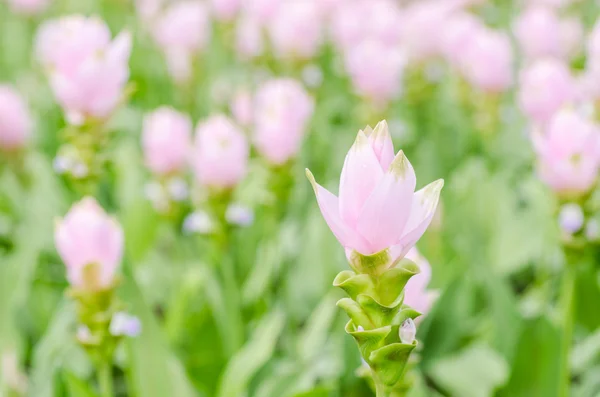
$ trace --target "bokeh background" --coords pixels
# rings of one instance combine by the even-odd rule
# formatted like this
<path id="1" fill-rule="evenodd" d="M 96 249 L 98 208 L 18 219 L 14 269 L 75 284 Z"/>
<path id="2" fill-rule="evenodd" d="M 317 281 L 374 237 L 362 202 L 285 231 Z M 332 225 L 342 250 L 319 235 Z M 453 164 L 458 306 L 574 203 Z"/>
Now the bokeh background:
<path id="1" fill-rule="evenodd" d="M 600 290 L 596 242 L 598 238 L 594 186 L 567 199 L 539 178 L 531 133 L 545 129 L 555 113 L 568 109 L 595 125 L 596 114 L 600 29 L 593 30 L 600 7 L 595 1 L 506 0 L 486 1 L 422 0 L 248 0 L 244 1 L 162 0 L 3 0 L 0 4 L 0 82 L 23 96 L 33 122 L 27 141 L 20 147 L 0 151 L 0 396 L 97 396 L 93 364 L 77 340 L 77 317 L 61 258 L 54 247 L 54 222 L 84 195 L 94 195 L 103 208 L 116 216 L 124 230 L 126 244 L 117 293 L 129 312 L 141 320 L 141 334 L 123 341 L 116 351 L 112 373 L 116 396 L 165 397 L 217 396 L 222 397 L 374 396 L 362 375 L 360 357 L 353 339 L 343 331 L 348 318 L 334 303 L 344 295 L 331 285 L 336 274 L 348 267 L 343 249 L 325 224 L 303 170 L 309 167 L 319 182 L 335 193 L 344 159 L 359 130 L 386 118 L 397 150 L 402 149 L 415 167 L 419 187 L 441 177 L 446 182 L 435 219 L 416 247 L 433 270 L 427 290 L 437 297 L 417 325 L 418 348 L 407 374 L 413 385 L 409 396 L 507 397 L 600 396 Z M 110 139 L 102 143 L 103 162 L 98 175 L 78 175 L 71 156 L 78 135 L 90 133 L 68 118 L 48 81 L 52 72 L 39 61 L 40 25 L 73 14 L 98 17 L 107 23 L 114 37 L 125 29 L 133 35 L 129 78 L 119 106 L 101 122 Z M 301 148 L 282 164 L 275 164 L 253 145 L 245 176 L 227 197 L 210 198 L 191 167 L 176 174 L 184 197 L 168 191 L 168 180 L 147 168 L 142 143 L 145 116 L 163 105 L 187 114 L 195 126 L 220 113 L 230 118 L 253 144 L 258 133 L 253 119 L 266 116 L 282 135 L 301 135 Z M 278 114 L 278 103 L 265 105 L 257 116 L 255 95 L 269 80 L 291 78 L 305 90 L 313 102 L 306 123 L 295 120 L 294 107 Z M 216 251 L 205 211 L 225 199 L 239 206 L 241 215 L 226 228 L 226 251 Z M 564 249 L 575 237 L 584 239 L 585 253 L 574 273 L 572 312 L 565 311 L 560 292 L 566 265 Z M 11 128 L 7 102 L 0 100 L 0 136 Z M 558 215 L 565 202 L 580 205 L 574 212 Z M 572 333 L 565 333 L 565 312 L 573 322 Z M 571 383 L 567 391 L 561 387 L 565 372 Z M 557 147 L 569 146 L 569 131 Z M 560 353 L 567 351 L 568 370 Z"/>

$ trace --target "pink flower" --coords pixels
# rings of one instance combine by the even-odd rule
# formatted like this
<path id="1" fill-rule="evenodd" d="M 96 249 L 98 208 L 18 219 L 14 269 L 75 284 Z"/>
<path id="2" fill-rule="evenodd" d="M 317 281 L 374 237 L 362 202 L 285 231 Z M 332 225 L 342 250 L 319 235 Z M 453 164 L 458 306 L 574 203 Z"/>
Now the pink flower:
<path id="1" fill-rule="evenodd" d="M 431 0 L 424 0 L 411 3 L 404 11 L 402 20 L 401 31 L 402 42 L 406 48 L 408 57 L 412 60 L 419 62 L 428 58 L 437 56 L 441 51 L 441 40 L 440 31 L 450 16 L 453 9 L 450 4 L 443 1 Z"/>
<path id="2" fill-rule="evenodd" d="M 340 179 L 339 198 L 315 182 L 314 177 L 307 171 L 308 176 L 313 186 L 323 217 L 338 240 L 345 249 L 352 264 L 357 253 L 366 256 L 378 254 L 378 259 L 388 267 L 397 260 L 403 258 L 421 237 L 429 225 L 434 215 L 444 180 L 439 180 L 428 185 L 415 193 L 416 179 L 412 166 L 401 150 L 395 157 L 393 146 L 386 122 L 382 120 L 373 131 L 369 126 L 365 131 L 359 131 L 356 141 L 346 156 Z"/>
<path id="3" fill-rule="evenodd" d="M 214 14 L 218 20 L 225 21 L 230 21 L 234 19 L 241 6 L 241 0 L 211 0 L 212 9 Z"/>
<path id="4" fill-rule="evenodd" d="M 286 59 L 308 59 L 314 57 L 321 46 L 323 39 L 323 22 L 322 15 L 316 1 L 312 0 L 289 0 L 280 4 L 274 17 L 269 19 L 267 27 L 270 39 L 275 53 L 278 57 Z"/>
<path id="5" fill-rule="evenodd" d="M 248 127 L 253 121 L 253 100 L 252 96 L 250 92 L 246 90 L 239 90 L 234 96 L 230 104 L 230 110 L 236 122 L 240 125 L 244 127 Z"/>
<path id="6" fill-rule="evenodd" d="M 13 12 L 22 14 L 31 15 L 38 14 L 46 10 L 50 4 L 51 0 L 8 0 L 8 4 Z"/>
<path id="7" fill-rule="evenodd" d="M 345 58 L 345 63 L 346 69 L 352 81 L 355 91 L 361 96 L 381 105 L 386 103 L 390 100 L 396 98 L 400 93 L 402 85 L 402 76 L 404 69 L 405 60 L 401 53 L 394 48 L 388 46 L 382 42 L 377 40 L 365 40 L 347 50 Z"/>
<path id="8" fill-rule="evenodd" d="M 582 42 L 584 42 L 584 27 L 580 19 L 574 17 L 563 19 L 560 23 L 560 43 L 562 56 L 567 59 L 571 59 L 580 53 L 582 49 Z"/>
<path id="9" fill-rule="evenodd" d="M 561 33 L 560 20 L 554 10 L 548 7 L 532 6 L 524 11 L 517 19 L 514 28 L 515 35 L 526 57 L 533 59 L 545 57 L 562 57 L 563 55 L 561 44 Z"/>
<path id="10" fill-rule="evenodd" d="M 600 68 L 600 18 L 594 26 L 588 37 L 586 46 L 588 63 L 591 67 L 596 68 Z"/>
<path id="11" fill-rule="evenodd" d="M 49 73 L 50 85 L 56 97 L 66 114 L 69 121 L 74 124 L 80 124 L 87 118 L 107 119 L 123 98 L 123 90 L 129 78 L 128 61 L 131 49 L 131 35 L 124 31 L 111 42 L 109 29 L 104 22 L 96 18 L 88 18 L 80 16 L 72 16 L 44 23 L 37 34 L 37 57 Z"/>
<path id="12" fill-rule="evenodd" d="M 563 109 L 552 118 L 543 134 L 538 131 L 534 132 L 532 137 L 535 149 L 538 156 L 538 171 L 540 178 L 556 192 L 567 197 L 582 195 L 587 192 L 595 185 L 600 165 L 600 132 L 594 123 L 573 110 Z"/>
<path id="13" fill-rule="evenodd" d="M 238 21 L 236 25 L 236 45 L 237 53 L 244 58 L 255 58 L 263 54 L 264 49 L 263 36 L 263 28 L 259 22 L 253 17 L 247 14 L 243 14 Z"/>
<path id="14" fill-rule="evenodd" d="M 481 21 L 476 17 L 468 13 L 464 12 L 451 15 L 443 27 L 442 25 L 443 32 L 440 38 L 440 49 L 445 58 L 455 67 L 462 67 L 466 62 L 464 59 L 466 53 L 470 47 L 471 43 L 480 33 L 485 27 Z"/>
<path id="15" fill-rule="evenodd" d="M 438 295 L 438 292 L 434 291 L 429 291 L 427 288 L 431 278 L 431 267 L 429 263 L 418 251 L 416 247 L 412 247 L 405 257 L 418 265 L 420 272 L 409 280 L 404 290 L 405 295 L 404 304 L 406 304 L 418 311 L 424 315 L 428 313 L 431 307 Z"/>
<path id="16" fill-rule="evenodd" d="M 249 152 L 249 145 L 243 133 L 233 122 L 223 115 L 218 115 L 211 117 L 197 127 L 196 134 L 195 146 L 191 161 L 198 181 L 206 186 L 225 189 L 234 187 L 246 175 Z"/>
<path id="17" fill-rule="evenodd" d="M 73 287 L 87 289 L 95 291 L 111 287 L 114 281 L 115 274 L 122 257 L 123 245 L 123 231 L 116 220 L 109 217 L 93 198 L 88 197 L 73 206 L 63 220 L 58 221 L 55 232 L 55 243 L 59 254 L 64 262 L 67 269 L 67 279 Z"/>
<path id="18" fill-rule="evenodd" d="M 314 104 L 312 99 L 300 83 L 292 79 L 275 79 L 266 82 L 259 89 L 255 98 L 255 124 L 253 141 L 259 153 L 272 163 L 279 165 L 284 163 L 297 154 L 300 148 L 307 124 L 313 112 Z"/>
<path id="19" fill-rule="evenodd" d="M 500 92 L 509 88 L 513 80 L 513 60 L 512 47 L 509 39 L 506 34 L 486 29 L 481 29 L 476 36 L 473 37 L 464 55 L 463 64 L 463 71 L 467 80 L 476 87 L 484 91 L 491 92 Z"/>
<path id="20" fill-rule="evenodd" d="M 576 86 L 575 81 L 568 67 L 564 62 L 553 59 L 538 60 L 523 70 L 520 79 L 520 83 L 519 100 L 521 108 L 525 114 L 535 122 L 542 123 L 546 122 L 564 105 L 574 100 L 576 95 Z"/>
<path id="21" fill-rule="evenodd" d="M 27 142 L 30 136 L 32 128 L 32 119 L 27 105 L 19 93 L 9 85 L 0 85 L 0 149 L 5 150 L 15 150 L 24 146 Z"/>
<path id="22" fill-rule="evenodd" d="M 143 127 L 142 140 L 144 152 L 145 162 L 149 169 L 156 174 L 161 175 L 182 171 L 186 166 L 191 137 L 192 125 L 190 118 L 186 115 L 180 113 L 169 107 L 162 107 L 149 114 L 144 118 Z"/>
<path id="23" fill-rule="evenodd" d="M 265 23 L 274 17 L 279 7 L 283 2 L 280 0 L 243 0 L 243 8 L 252 18 L 256 20 L 260 23 Z"/>

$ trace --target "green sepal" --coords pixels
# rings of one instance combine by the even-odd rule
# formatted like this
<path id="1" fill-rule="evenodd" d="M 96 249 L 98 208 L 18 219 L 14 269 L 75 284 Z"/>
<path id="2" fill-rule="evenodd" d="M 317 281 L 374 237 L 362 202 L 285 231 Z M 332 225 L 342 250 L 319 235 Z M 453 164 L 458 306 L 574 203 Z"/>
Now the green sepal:
<path id="1" fill-rule="evenodd" d="M 393 319 L 400 308 L 403 298 L 403 293 L 398 298 L 398 302 L 394 302 L 393 306 L 386 306 L 381 304 L 374 298 L 368 295 L 360 294 L 357 298 L 357 303 L 369 317 L 373 323 L 375 327 L 380 327 L 391 324 Z"/>
<path id="2" fill-rule="evenodd" d="M 379 379 L 388 387 L 392 387 L 401 381 L 404 371 L 409 359 L 410 354 L 417 344 L 416 341 L 411 344 L 395 343 L 387 345 L 379 349 L 372 351 L 370 355 L 369 360 L 372 369 L 376 372 Z"/>
<path id="3" fill-rule="evenodd" d="M 353 337 L 357 343 L 362 357 L 370 364 L 369 359 L 372 352 L 381 348 L 385 345 L 385 341 L 392 330 L 392 326 L 387 326 L 375 329 L 367 330 L 358 330 L 354 322 L 351 320 L 346 324 L 345 331 Z"/>
<path id="4" fill-rule="evenodd" d="M 342 298 L 335 304 L 344 310 L 354 323 L 354 324 L 361 325 L 366 329 L 371 329 L 375 327 L 372 321 L 359 304 L 353 300 L 349 298 Z"/>
<path id="5" fill-rule="evenodd" d="M 375 295 L 375 287 L 372 278 L 366 274 L 357 274 L 352 271 L 348 270 L 339 273 L 334 280 L 333 286 L 343 289 L 351 298 L 355 300 L 359 294 L 364 294 Z"/>
<path id="6" fill-rule="evenodd" d="M 381 274 L 378 280 L 377 287 L 378 303 L 384 306 L 396 306 L 400 301 L 400 296 L 410 278 L 414 276 L 420 272 L 419 267 L 413 262 L 407 259 L 404 259 L 399 262 L 398 266 L 390 269 Z"/>
<path id="7" fill-rule="evenodd" d="M 392 321 L 392 324 L 396 326 L 400 326 L 405 320 L 409 318 L 413 320 L 422 315 L 422 313 L 418 311 L 407 305 L 402 305 L 402 306 Z"/>
<path id="8" fill-rule="evenodd" d="M 351 267 L 358 273 L 376 276 L 387 270 L 392 264 L 392 260 L 388 248 L 372 255 L 363 255 L 358 252 L 353 250 L 349 256 L 349 262 Z"/>

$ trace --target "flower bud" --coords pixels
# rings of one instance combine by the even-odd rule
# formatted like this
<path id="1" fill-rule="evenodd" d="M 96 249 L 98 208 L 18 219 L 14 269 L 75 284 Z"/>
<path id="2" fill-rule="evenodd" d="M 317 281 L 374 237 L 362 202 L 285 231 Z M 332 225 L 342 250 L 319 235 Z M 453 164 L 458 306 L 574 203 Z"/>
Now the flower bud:
<path id="1" fill-rule="evenodd" d="M 253 100 L 252 96 L 250 92 L 246 90 L 241 90 L 236 93 L 231 101 L 230 106 L 230 110 L 236 122 L 243 127 L 247 127 L 251 125 L 253 121 Z"/>
<path id="2" fill-rule="evenodd" d="M 0 150 L 10 151 L 22 148 L 27 142 L 30 136 L 32 128 L 32 120 L 27 105 L 19 93 L 9 85 L 0 85 Z"/>
<path id="3" fill-rule="evenodd" d="M 567 234 L 571 235 L 576 233 L 581 230 L 585 221 L 584 215 L 583 211 L 579 205 L 575 203 L 569 203 L 562 206 L 560 210 L 559 217 L 559 223 L 562 230 Z"/>
<path id="4" fill-rule="evenodd" d="M 562 57 L 560 21 L 556 13 L 552 8 L 536 6 L 532 6 L 527 8 L 524 12 L 517 17 L 514 29 L 515 35 L 524 54 L 528 58 L 533 59 L 547 57 Z"/>
<path id="5" fill-rule="evenodd" d="M 416 334 L 416 326 L 414 322 L 411 318 L 407 318 L 401 325 L 399 329 L 399 336 L 402 344 L 413 344 L 415 340 Z"/>
<path id="6" fill-rule="evenodd" d="M 138 317 L 130 315 L 124 312 L 118 312 L 113 315 L 109 327 L 109 331 L 111 335 L 118 337 L 120 336 L 135 337 L 139 336 L 142 330 L 142 325 L 140 320 Z"/>
<path id="7" fill-rule="evenodd" d="M 203 211 L 195 211 L 186 217 L 183 224 L 183 228 L 184 232 L 190 234 L 194 233 L 203 234 L 209 234 L 213 232 L 215 227 L 214 223 L 211 218 L 209 214 Z"/>
<path id="8" fill-rule="evenodd" d="M 535 122 L 542 123 L 546 122 L 564 105 L 569 103 L 575 99 L 576 91 L 575 81 L 567 65 L 562 61 L 550 59 L 543 59 L 535 62 L 529 66 L 522 72 L 520 80 L 519 100 L 522 111 Z"/>
<path id="9" fill-rule="evenodd" d="M 145 116 L 143 124 L 142 141 L 146 166 L 154 173 L 158 175 L 164 175 L 183 171 L 187 163 L 187 159 L 191 141 L 192 123 L 188 116 L 180 113 L 173 109 L 168 107 L 161 107 Z"/>
<path id="10" fill-rule="evenodd" d="M 225 189 L 232 188 L 239 183 L 246 174 L 249 154 L 249 145 L 242 131 L 229 119 L 221 114 L 210 118 L 197 126 L 194 150 L 192 156 L 192 164 L 197 180 L 202 184 L 206 186 Z"/>
<path id="11" fill-rule="evenodd" d="M 251 208 L 237 203 L 235 203 L 228 206 L 225 216 L 228 223 L 238 226 L 243 227 L 247 227 L 251 225 L 254 221 L 254 213 Z"/>
<path id="12" fill-rule="evenodd" d="M 306 129 L 308 121 L 312 115 L 314 106 L 313 101 L 300 83 L 291 79 L 276 79 L 265 82 L 258 90 L 255 101 L 255 126 L 253 140 L 258 152 L 273 164 L 279 165 L 283 164 L 296 155 L 300 148 Z"/>
<path id="13" fill-rule="evenodd" d="M 57 100 L 63 109 L 69 122 L 76 125 L 81 124 L 88 118 L 106 120 L 123 99 L 123 91 L 129 77 L 128 61 L 132 43 L 131 35 L 127 32 L 122 32 L 112 42 L 108 26 L 101 20 L 94 17 L 89 18 L 76 15 L 45 22 L 38 31 L 36 42 L 36 50 L 38 59 L 49 75 L 50 85 Z"/>
<path id="14" fill-rule="evenodd" d="M 57 223 L 55 234 L 55 241 L 56 247 L 67 269 L 67 279 L 73 287 L 89 291 L 96 291 L 109 288 L 113 285 L 117 268 L 122 258 L 123 244 L 123 231 L 115 219 L 109 217 L 93 198 L 87 197 L 73 206 L 64 218 Z"/>
<path id="15" fill-rule="evenodd" d="M 450 16 L 446 23 L 442 26 L 443 32 L 440 38 L 440 49 L 444 57 L 456 68 L 461 68 L 468 62 L 464 59 L 470 47 L 471 42 L 480 34 L 479 32 L 486 28 L 478 18 L 469 13 L 457 13 Z"/>

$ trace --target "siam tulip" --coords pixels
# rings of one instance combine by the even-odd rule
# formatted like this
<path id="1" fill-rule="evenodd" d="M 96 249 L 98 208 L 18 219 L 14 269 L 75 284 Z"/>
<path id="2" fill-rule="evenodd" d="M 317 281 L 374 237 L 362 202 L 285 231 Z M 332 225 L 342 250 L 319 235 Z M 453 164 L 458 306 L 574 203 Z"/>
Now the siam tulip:
<path id="1" fill-rule="evenodd" d="M 114 286 L 116 271 L 121 261 L 123 249 L 123 231 L 116 220 L 108 216 L 93 198 L 87 197 L 72 207 L 64 219 L 58 221 L 55 232 L 55 243 L 59 254 L 64 262 L 67 269 L 67 279 L 73 288 L 84 291 L 93 292 L 110 289 Z"/>
<path id="2" fill-rule="evenodd" d="M 386 122 L 382 120 L 374 130 L 369 127 L 359 132 L 354 144 L 348 153 L 341 173 L 339 199 L 317 183 L 308 169 L 307 175 L 313 186 L 323 217 L 337 239 L 345 249 L 348 260 L 353 271 L 347 270 L 338 274 L 334 281 L 334 285 L 344 290 L 349 296 L 338 301 L 337 305 L 345 310 L 350 318 L 345 329 L 357 342 L 362 358 L 371 371 L 378 397 L 387 397 L 400 390 L 406 390 L 407 385 L 404 379 L 404 372 L 412 350 L 416 347 L 414 319 L 421 314 L 406 302 L 407 295 L 405 289 L 411 278 L 420 272 L 416 263 L 404 258 L 426 230 L 435 213 L 443 181 L 438 180 L 415 193 L 416 179 L 412 166 L 401 150 L 396 156 Z"/>
<path id="3" fill-rule="evenodd" d="M 214 189 L 227 190 L 233 188 L 243 179 L 247 172 L 249 153 L 249 144 L 242 131 L 228 118 L 222 115 L 216 115 L 199 124 L 196 130 L 195 144 L 192 155 L 191 161 L 197 180 L 203 185 Z"/>
<path id="4" fill-rule="evenodd" d="M 520 78 L 519 100 L 522 111 L 533 121 L 539 123 L 546 123 L 560 108 L 576 99 L 577 91 L 576 82 L 565 62 L 554 59 L 544 59 L 535 62 L 522 71 Z"/>
<path id="5" fill-rule="evenodd" d="M 560 196 L 566 198 L 577 198 L 587 193 L 595 186 L 600 168 L 600 134 L 597 125 L 574 110 L 566 108 L 562 110 L 552 117 L 544 131 L 534 131 L 532 138 L 538 159 L 538 173 L 541 179 L 548 185 Z"/>
<path id="6" fill-rule="evenodd" d="M 266 23 L 274 17 L 279 7 L 283 2 L 280 0 L 242 0 L 242 7 L 244 11 L 259 23 L 262 24 Z"/>
<path id="7" fill-rule="evenodd" d="M 229 22 L 233 20 L 238 12 L 241 6 L 241 0 L 212 0 L 210 1 L 213 13 L 218 20 L 221 21 Z"/>
<path id="8" fill-rule="evenodd" d="M 193 62 L 195 56 L 203 51 L 210 41 L 211 31 L 209 11 L 203 2 L 196 0 L 187 0 L 171 4 L 160 16 L 155 22 L 152 32 L 155 41 L 164 52 L 170 74 L 177 83 L 183 83 L 192 78 Z"/>
<path id="9" fill-rule="evenodd" d="M 124 99 L 124 90 L 129 77 L 128 62 L 131 50 L 131 35 L 124 31 L 111 41 L 111 34 L 106 24 L 98 18 L 75 15 L 45 22 L 38 31 L 36 42 L 37 58 L 48 74 L 52 90 L 71 124 L 78 125 L 89 119 L 106 120 Z"/>
<path id="10" fill-rule="evenodd" d="M 476 38 L 485 27 L 480 19 L 469 13 L 461 12 L 451 15 L 442 27 L 443 33 L 440 38 L 440 49 L 444 57 L 456 68 L 461 68 L 466 62 L 464 59 L 471 42 Z"/>
<path id="11" fill-rule="evenodd" d="M 483 91 L 495 93 L 507 90 L 511 85 L 513 81 L 513 59 L 512 48 L 509 37 L 506 34 L 486 29 L 481 29 L 476 36 L 471 39 L 463 57 L 463 71 L 467 80 L 474 86 Z"/>
<path id="12" fill-rule="evenodd" d="M 244 13 L 239 19 L 236 25 L 235 38 L 236 36 L 236 48 L 237 52 L 242 58 L 251 59 L 259 57 L 263 54 L 264 50 L 263 28 L 257 19 L 246 13 Z"/>
<path id="13" fill-rule="evenodd" d="M 13 12 L 25 15 L 32 15 L 39 14 L 43 12 L 50 6 L 51 0 L 8 0 L 8 4 L 10 8 Z"/>
<path id="14" fill-rule="evenodd" d="M 323 41 L 323 20 L 320 8 L 315 0 L 290 0 L 281 4 L 278 8 L 273 18 L 268 21 L 267 28 L 272 46 L 276 56 L 283 59 L 300 60 L 310 59 L 316 55 Z"/>
<path id="15" fill-rule="evenodd" d="M 249 91 L 245 89 L 241 89 L 236 92 L 231 100 L 230 105 L 230 110 L 233 117 L 238 124 L 244 127 L 248 127 L 252 124 L 253 120 L 253 99 L 252 95 Z"/>
<path id="16" fill-rule="evenodd" d="M 192 123 L 189 117 L 169 107 L 161 107 L 145 116 L 143 124 L 142 140 L 145 162 L 148 168 L 154 173 L 158 175 L 164 175 L 181 172 L 185 169 L 187 162 L 192 130 Z"/>
<path id="17" fill-rule="evenodd" d="M 379 259 L 381 270 L 387 269 L 403 258 L 422 236 L 434 216 L 443 184 L 443 180 L 438 180 L 415 192 L 416 177 L 412 166 L 402 151 L 394 156 L 393 145 L 386 121 L 381 121 L 374 130 L 369 127 L 359 132 L 355 142 L 346 157 L 340 178 L 339 198 L 315 182 L 310 171 L 308 174 L 315 191 L 322 214 L 333 233 L 345 249 L 348 257 L 355 268 L 361 270 L 361 257 L 376 255 Z"/>
<path id="18" fill-rule="evenodd" d="M 274 165 L 281 165 L 285 163 L 298 153 L 309 121 L 313 113 L 315 103 L 300 83 L 292 79 L 274 79 L 266 82 L 257 90 L 255 101 L 253 141 L 259 153 Z"/>
<path id="19" fill-rule="evenodd" d="M 517 17 L 514 27 L 514 32 L 518 42 L 525 56 L 530 59 L 534 59 L 548 57 L 563 57 L 561 42 L 561 22 L 554 9 L 546 7 L 534 6 L 530 6 Z"/>
<path id="20" fill-rule="evenodd" d="M 0 150 L 5 151 L 11 151 L 18 150 L 25 146 L 30 137 L 33 123 L 28 107 L 21 95 L 15 89 L 8 85 L 0 85 Z"/>
<path id="21" fill-rule="evenodd" d="M 365 40 L 353 47 L 346 52 L 345 61 L 345 65 L 354 87 L 357 94 L 371 102 L 376 107 L 384 107 L 389 101 L 398 97 L 401 92 L 401 82 L 405 63 L 405 59 L 401 52 L 394 48 L 391 48 L 382 42 L 377 40 Z M 381 54 L 387 55 L 381 58 Z"/>

